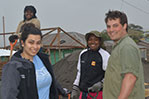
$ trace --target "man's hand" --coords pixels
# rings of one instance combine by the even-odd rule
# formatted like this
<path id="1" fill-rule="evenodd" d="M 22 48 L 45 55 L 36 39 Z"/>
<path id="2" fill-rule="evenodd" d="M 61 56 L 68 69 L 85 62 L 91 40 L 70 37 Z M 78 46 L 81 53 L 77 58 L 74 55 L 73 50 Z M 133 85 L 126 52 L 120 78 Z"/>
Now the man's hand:
<path id="1" fill-rule="evenodd" d="M 75 84 L 72 89 L 71 98 L 72 99 L 79 99 L 80 91 L 80 90 Z"/>
<path id="2" fill-rule="evenodd" d="M 11 35 L 10 37 L 9 35 L 9 40 L 11 43 L 16 42 L 14 41 L 18 39 L 18 35 Z"/>
<path id="3" fill-rule="evenodd" d="M 92 86 L 88 88 L 88 91 L 91 92 L 96 92 L 100 91 L 103 86 L 103 83 L 102 82 L 98 82 L 96 83 Z"/>

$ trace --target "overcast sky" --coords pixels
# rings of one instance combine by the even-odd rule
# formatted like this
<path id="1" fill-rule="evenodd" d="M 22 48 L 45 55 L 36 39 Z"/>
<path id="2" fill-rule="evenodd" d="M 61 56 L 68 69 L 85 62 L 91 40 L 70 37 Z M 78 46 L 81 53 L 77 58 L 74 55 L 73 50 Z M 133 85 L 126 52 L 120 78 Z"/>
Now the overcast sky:
<path id="1" fill-rule="evenodd" d="M 104 22 L 105 14 L 106 13 L 110 10 L 120 10 L 126 13 L 128 17 L 128 22 L 131 23 L 142 26 L 145 30 L 149 30 L 149 0 L 0 0 L 0 33 L 4 32 L 3 31 L 3 22 L 2 18 L 4 15 L 5 19 L 5 31 L 8 32 L 12 32 L 16 31 L 17 26 L 20 21 L 23 20 L 23 11 L 25 6 L 28 5 L 34 5 L 37 10 L 37 16 L 41 23 L 41 28 L 60 27 L 66 31 L 69 32 L 78 32 L 84 34 L 92 30 L 96 30 L 101 31 L 107 28 Z"/>

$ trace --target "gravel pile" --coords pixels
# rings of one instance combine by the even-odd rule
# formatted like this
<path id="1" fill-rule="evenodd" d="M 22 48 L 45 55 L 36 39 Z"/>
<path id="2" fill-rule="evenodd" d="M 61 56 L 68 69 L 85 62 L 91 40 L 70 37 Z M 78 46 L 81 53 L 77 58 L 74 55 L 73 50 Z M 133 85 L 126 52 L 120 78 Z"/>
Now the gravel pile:
<path id="1" fill-rule="evenodd" d="M 53 68 L 55 76 L 57 80 L 61 85 L 63 88 L 68 88 L 66 89 L 72 90 L 72 85 L 75 79 L 77 72 L 77 63 L 80 51 L 76 51 L 74 52 L 65 58 L 61 60 L 55 64 L 54 64 Z"/>

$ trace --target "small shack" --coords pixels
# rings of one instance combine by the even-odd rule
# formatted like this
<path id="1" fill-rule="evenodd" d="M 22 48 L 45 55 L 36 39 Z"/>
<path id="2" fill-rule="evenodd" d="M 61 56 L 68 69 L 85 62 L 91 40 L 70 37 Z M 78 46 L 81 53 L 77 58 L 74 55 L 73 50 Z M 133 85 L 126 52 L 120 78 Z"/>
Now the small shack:
<path id="1" fill-rule="evenodd" d="M 138 44 L 141 51 L 142 58 L 146 61 L 149 62 L 149 42 L 145 40 L 141 40 Z"/>
<path id="2" fill-rule="evenodd" d="M 86 48 L 86 44 L 85 37 L 83 34 L 75 32 L 66 32 L 62 29 L 58 27 L 59 28 L 55 28 L 55 31 L 57 31 L 57 32 L 51 31 L 54 33 L 49 33 L 49 32 L 44 34 L 43 36 L 42 45 L 43 43 L 43 48 L 44 52 L 48 53 L 50 56 L 49 58 L 51 62 L 51 64 L 54 64 L 65 57 L 69 55 L 73 52 L 77 50 L 81 50 L 85 48 Z"/>

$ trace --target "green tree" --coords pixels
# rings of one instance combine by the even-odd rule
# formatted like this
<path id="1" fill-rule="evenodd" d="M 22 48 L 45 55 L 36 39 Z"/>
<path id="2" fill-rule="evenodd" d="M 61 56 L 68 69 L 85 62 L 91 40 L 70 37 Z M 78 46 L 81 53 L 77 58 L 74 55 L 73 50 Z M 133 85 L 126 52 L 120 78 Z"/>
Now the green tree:
<path id="1" fill-rule="evenodd" d="M 139 25 L 131 24 L 129 24 L 128 27 L 128 29 L 130 29 L 139 31 L 143 31 L 143 27 Z"/>
<path id="2" fill-rule="evenodd" d="M 147 35 L 144 37 L 149 38 L 149 34 L 145 34 Z"/>
<path id="3" fill-rule="evenodd" d="M 139 41 L 143 36 L 143 31 L 133 30 L 134 29 L 130 29 L 128 30 L 128 34 L 137 44 Z"/>
<path id="4" fill-rule="evenodd" d="M 104 41 L 109 40 L 110 40 L 110 37 L 108 35 L 106 30 L 103 30 L 101 33 L 102 37 Z"/>

